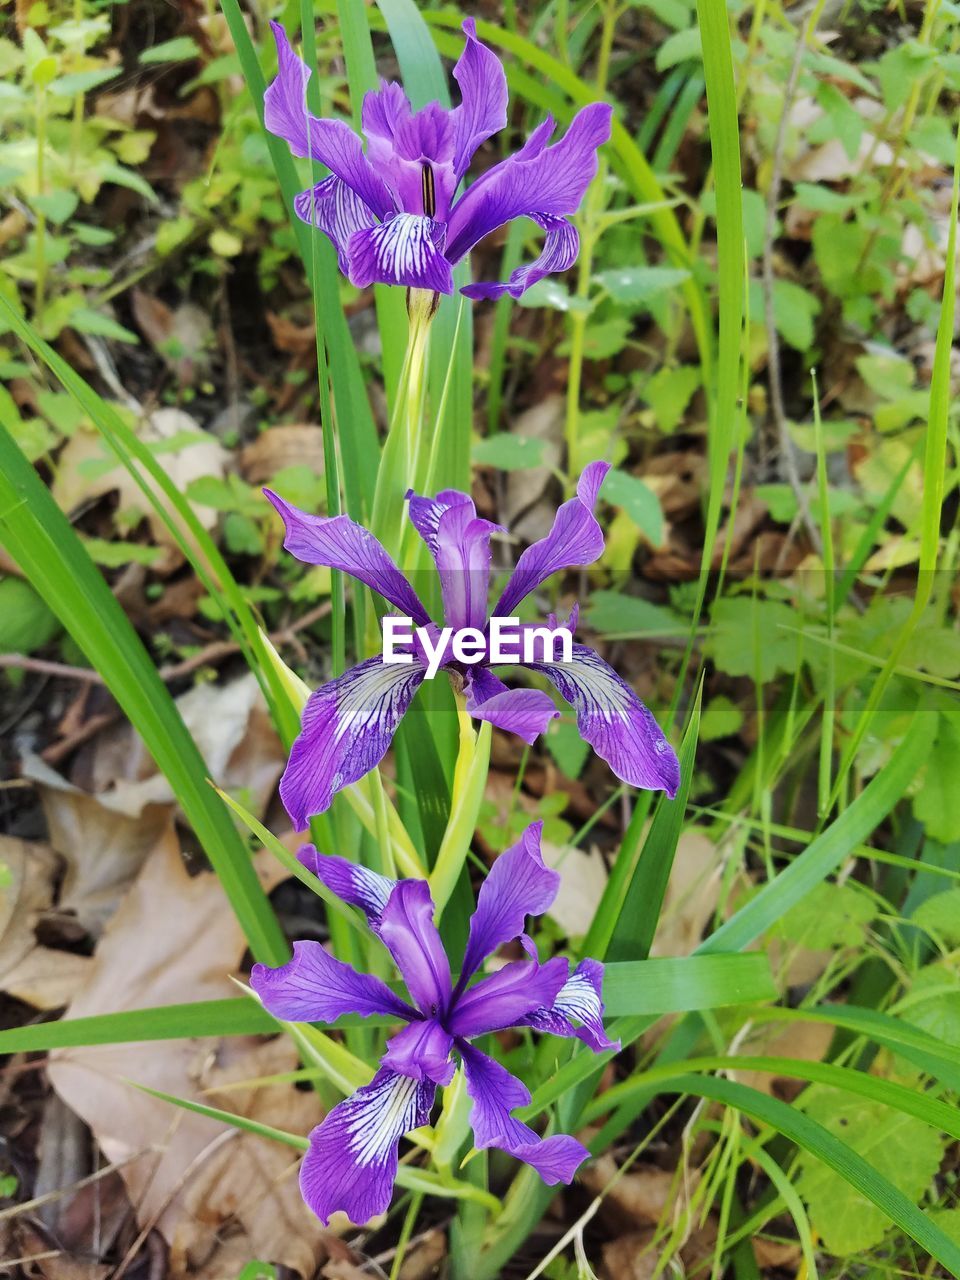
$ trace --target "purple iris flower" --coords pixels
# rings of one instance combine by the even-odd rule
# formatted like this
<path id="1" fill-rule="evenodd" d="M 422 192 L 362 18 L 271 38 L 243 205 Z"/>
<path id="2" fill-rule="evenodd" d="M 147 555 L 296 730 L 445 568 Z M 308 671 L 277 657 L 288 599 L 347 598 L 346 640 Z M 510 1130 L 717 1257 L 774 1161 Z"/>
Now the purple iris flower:
<path id="1" fill-rule="evenodd" d="M 320 854 L 309 844 L 297 856 L 338 898 L 363 910 L 372 929 L 389 951 L 407 987 L 409 1004 L 375 976 L 359 973 L 312 940 L 294 943 L 294 959 L 277 969 L 255 964 L 250 983 L 268 1011 L 282 1020 L 330 1022 L 346 1014 L 385 1015 L 408 1024 L 389 1040 L 374 1078 L 332 1109 L 312 1134 L 299 1176 L 303 1198 L 324 1224 L 339 1209 L 358 1225 L 388 1208 L 397 1171 L 399 1141 L 405 1133 L 428 1123 L 437 1088 L 453 1081 L 455 1051 L 463 1065 L 476 1147 L 502 1149 L 535 1168 L 546 1183 L 569 1182 L 589 1151 L 573 1137 L 559 1134 L 543 1139 L 509 1112 L 530 1102 L 529 1090 L 493 1058 L 470 1045 L 474 1038 L 511 1027 L 529 1027 L 560 1036 L 575 1036 L 596 1052 L 620 1048 L 603 1033 L 602 964 L 587 958 L 570 975 L 568 961 L 559 956 L 540 964 L 533 941 L 524 933 L 526 916 L 544 913 L 558 892 L 560 875 L 543 864 L 540 849 L 542 822 L 531 824 L 517 844 L 499 856 L 480 889 L 460 974 L 455 982 L 434 919 L 434 906 L 426 880 L 392 880 L 344 859 Z M 519 937 L 530 959 L 514 961 L 472 983 L 484 960 L 500 946 Z"/>
<path id="2" fill-rule="evenodd" d="M 282 26 L 272 23 L 278 51 L 278 74 L 264 98 L 266 128 L 288 143 L 294 155 L 323 162 L 332 175 L 295 198 L 297 216 L 322 230 L 336 247 L 341 271 L 358 287 L 382 283 L 452 294 L 452 267 L 489 233 L 515 218 L 527 216 L 546 233 L 540 258 L 513 271 L 507 283 L 479 282 L 461 290 L 470 298 L 495 298 L 508 291 L 515 298 L 547 274 L 567 270 L 577 258 L 580 237 L 570 221 L 597 169 L 597 150 L 610 136 L 611 107 L 598 102 L 581 109 L 560 141 L 548 146 L 556 125 L 550 116 L 536 128 L 519 151 L 486 172 L 458 197 L 457 191 L 479 145 L 506 126 L 508 93 L 505 73 L 497 56 L 477 39 L 472 18 L 462 23 L 467 42 L 453 73 L 461 92 L 461 105 L 449 111 L 434 101 L 415 113 L 399 83 L 382 81 L 380 90 L 365 95 L 362 112 L 363 140 L 344 120 L 315 118 L 305 107 L 305 91 L 311 72 L 294 52 Z"/>
<path id="3" fill-rule="evenodd" d="M 407 665 L 387 664 L 380 655 L 367 659 L 312 693 L 304 709 L 301 732 L 293 745 L 280 786 L 281 797 L 297 830 L 304 830 L 310 817 L 327 809 L 337 791 L 361 778 L 380 762 L 428 669 L 421 652 Z M 649 710 L 620 676 L 589 646 L 573 643 L 570 661 L 539 661 L 522 665 L 547 677 L 576 712 L 579 732 L 623 782 L 675 795 L 679 782 L 679 761 Z M 433 499 L 409 494 L 409 517 L 431 553 L 439 575 L 445 625 L 456 630 L 472 627 L 487 635 L 492 533 L 502 528 L 479 516 L 470 496 L 449 489 Z M 299 560 L 344 571 L 367 585 L 418 625 L 438 631 L 412 586 L 374 536 L 346 516 L 318 517 L 296 509 L 270 490 L 264 490 L 287 526 L 284 547 Z M 560 506 L 549 534 L 523 551 L 490 616 L 510 618 L 521 601 L 558 570 L 591 564 L 604 550 L 603 532 L 593 512 L 609 464 L 598 460 L 584 468 L 575 497 Z M 442 667 L 465 694 L 467 712 L 531 743 L 559 713 L 546 691 L 507 687 L 491 669 L 487 655 L 474 664 L 468 666 L 446 656 Z M 575 630 L 575 608 L 566 626 Z"/>

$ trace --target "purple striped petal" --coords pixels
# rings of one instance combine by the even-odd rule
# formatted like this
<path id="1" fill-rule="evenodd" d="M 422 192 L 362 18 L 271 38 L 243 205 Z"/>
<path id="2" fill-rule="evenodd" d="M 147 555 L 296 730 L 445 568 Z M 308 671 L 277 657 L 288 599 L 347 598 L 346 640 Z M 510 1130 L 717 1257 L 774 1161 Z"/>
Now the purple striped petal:
<path id="1" fill-rule="evenodd" d="M 556 957 L 544 964 L 531 960 L 513 961 L 489 976 L 482 979 L 460 996 L 446 1024 L 453 1035 L 467 1039 L 505 1028 L 528 1024 L 528 1017 L 539 1009 L 551 1006 L 566 982 L 569 966 L 565 958 Z"/>
<path id="2" fill-rule="evenodd" d="M 486 623 L 491 559 L 490 538 L 493 531 L 502 531 L 502 527 L 478 516 L 473 499 L 457 490 L 446 490 L 431 499 L 408 492 L 410 519 L 430 550 L 440 577 L 445 623 L 457 629 L 468 627 L 483 629 Z"/>
<path id="3" fill-rule="evenodd" d="M 499 600 L 492 612 L 492 616 L 512 617 L 518 604 L 551 575 L 566 568 L 588 565 L 599 558 L 604 548 L 603 532 L 593 513 L 600 487 L 610 467 L 605 461 L 594 461 L 584 469 L 577 486 L 577 496 L 564 503 L 558 510 L 552 529 L 546 537 L 528 547 L 520 556 Z"/>
<path id="4" fill-rule="evenodd" d="M 680 779 L 679 761 L 652 714 L 626 682 L 593 650 L 574 643 L 571 663 L 530 664 L 530 669 L 542 672 L 551 680 L 561 695 L 576 710 L 579 733 L 609 765 L 618 778 L 634 786 L 652 790 L 663 790 L 672 798 L 676 793 Z"/>
<path id="5" fill-rule="evenodd" d="M 527 915 L 539 915 L 551 905 L 559 889 L 560 875 L 544 865 L 540 850 L 543 823 L 539 820 L 528 827 L 517 844 L 499 855 L 479 891 L 476 909 L 471 918 L 463 967 L 458 985 L 460 993 L 488 955 L 501 945 L 522 935 Z"/>
<path id="6" fill-rule="evenodd" d="M 450 1057 L 454 1038 L 434 1018 L 413 1022 L 389 1040 L 381 1062 L 383 1066 L 418 1080 L 428 1080 L 442 1086 L 450 1085 L 456 1068 Z"/>
<path id="7" fill-rule="evenodd" d="M 545 731 L 549 722 L 560 714 L 549 695 L 540 690 L 508 688 L 489 668 L 477 667 L 468 672 L 466 684 L 466 708 L 470 715 L 478 719 L 488 721 L 502 730 L 516 734 L 529 744 Z"/>
<path id="8" fill-rule="evenodd" d="M 340 270 L 346 276 L 349 271 L 348 242 L 355 231 L 377 224 L 372 211 L 343 181 L 335 176 L 331 176 L 295 197 L 294 209 L 300 219 L 322 230 L 332 242 L 337 252 Z"/>
<path id="9" fill-rule="evenodd" d="M 620 1041 L 611 1041 L 604 1031 L 602 993 L 603 965 L 598 961 L 589 958 L 580 962 L 558 993 L 551 1006 L 547 1003 L 527 1016 L 526 1023 L 538 1031 L 564 1037 L 576 1037 L 596 1052 L 620 1048 Z M 575 1027 L 573 1019 L 581 1025 Z"/>
<path id="10" fill-rule="evenodd" d="M 285 522 L 284 548 L 301 561 L 340 570 L 364 583 L 419 624 L 429 623 L 429 616 L 412 587 L 383 547 L 373 535 L 346 516 L 322 517 L 306 513 L 288 503 L 266 487 L 263 491 Z"/>
<path id="11" fill-rule="evenodd" d="M 391 893 L 397 882 L 366 867 L 338 856 L 320 854 L 312 843 L 301 846 L 297 853 L 297 860 L 320 880 L 342 901 L 362 909 L 374 931 L 378 928 L 381 915 Z"/>
<path id="12" fill-rule="evenodd" d="M 427 881 L 410 879 L 397 882 L 380 919 L 379 936 L 392 955 L 414 1002 L 426 1018 L 436 1017 L 447 1009 L 451 994 L 451 980 L 449 963 L 434 920 L 435 909 Z"/>
<path id="13" fill-rule="evenodd" d="M 382 224 L 355 232 L 348 245 L 351 283 L 360 288 L 376 283 L 399 285 L 446 294 L 453 293 L 452 267 L 443 252 L 445 224 L 415 213 L 401 212 L 389 216 Z"/>
<path id="14" fill-rule="evenodd" d="M 387 1015 L 408 1021 L 416 1016 L 415 1011 L 394 993 L 376 976 L 360 973 L 331 955 L 317 941 L 298 941 L 293 944 L 293 958 L 285 965 L 273 969 L 257 962 L 251 970 L 251 986 L 271 1015 L 287 1021 L 332 1022 L 346 1014 L 357 1014 L 361 1016 Z"/>
<path id="15" fill-rule="evenodd" d="M 483 141 L 506 127 L 507 119 L 508 91 L 506 77 L 499 58 L 477 38 L 475 20 L 468 17 L 461 26 L 467 38 L 463 52 L 452 72 L 461 92 L 461 103 L 452 113 L 455 131 L 454 169 L 458 181 L 466 171 L 474 154 Z"/>
<path id="16" fill-rule="evenodd" d="M 286 141 L 294 155 L 318 160 L 346 184 L 367 207 L 381 218 L 395 208 L 389 191 L 364 153 L 361 138 L 344 121 L 316 118 L 306 109 L 306 87 L 312 73 L 293 50 L 285 31 L 279 23 L 271 22 L 278 54 L 278 74 L 264 94 L 264 124 L 270 132 Z"/>
<path id="17" fill-rule="evenodd" d="M 398 1166 L 398 1147 L 401 1136 L 427 1123 L 437 1087 L 431 1082 L 422 1082 L 381 1067 L 371 1082 L 334 1107 L 310 1135 L 308 1150 L 300 1169 L 300 1188 L 304 1200 L 325 1226 L 334 1212 L 342 1210 L 355 1225 L 363 1225 L 389 1207 Z"/>
<path id="18" fill-rule="evenodd" d="M 518 298 L 529 288 L 547 275 L 568 270 L 576 261 L 579 250 L 579 235 L 575 226 L 564 217 L 546 214 L 532 213 L 530 217 L 546 234 L 542 251 L 534 262 L 520 266 L 513 270 L 507 282 L 476 282 L 460 289 L 464 295 L 474 300 L 495 299 L 508 292 L 514 299 Z"/>
<path id="19" fill-rule="evenodd" d="M 495 1147 L 504 1150 L 533 1167 L 548 1185 L 570 1182 L 579 1166 L 589 1155 L 587 1148 L 570 1135 L 555 1135 L 542 1140 L 531 1127 L 510 1116 L 511 1109 L 529 1104 L 532 1096 L 523 1084 L 492 1058 L 462 1041 L 458 1041 L 457 1047 L 463 1059 L 467 1091 L 473 1102 L 471 1117 L 476 1146 L 481 1149 Z"/>
<path id="20" fill-rule="evenodd" d="M 310 817 L 327 810 L 336 792 L 361 778 L 383 760 L 399 724 L 424 678 L 425 670 L 420 664 L 406 665 L 385 664 L 379 656 L 366 660 L 315 691 L 304 706 L 300 732 L 293 745 L 280 785 L 280 796 L 297 831 L 304 830 Z"/>
<path id="21" fill-rule="evenodd" d="M 597 172 L 597 150 L 610 136 L 611 108 L 605 103 L 594 103 L 578 112 L 563 138 L 551 147 L 544 145 L 552 130 L 541 126 L 528 146 L 491 169 L 456 201 L 450 214 L 446 251 L 451 262 L 458 262 L 485 236 L 513 218 L 535 214 L 563 216 L 575 213 L 587 188 Z"/>

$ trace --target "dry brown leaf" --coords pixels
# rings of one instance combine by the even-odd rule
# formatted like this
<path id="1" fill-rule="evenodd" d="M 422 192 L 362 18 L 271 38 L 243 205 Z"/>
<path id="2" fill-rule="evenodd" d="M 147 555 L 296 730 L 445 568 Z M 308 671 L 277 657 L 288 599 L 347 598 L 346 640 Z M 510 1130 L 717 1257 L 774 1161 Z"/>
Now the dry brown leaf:
<path id="1" fill-rule="evenodd" d="M 779 1031 L 776 1026 L 759 1029 L 738 1047 L 742 1056 L 772 1056 L 798 1059 L 813 1062 L 822 1061 L 826 1056 L 833 1038 L 833 1030 L 829 1025 L 810 1022 L 791 1024 Z M 791 1077 L 776 1076 L 766 1073 L 743 1070 L 729 1073 L 734 1079 L 766 1094 L 791 1101 L 806 1086 Z"/>
<path id="2" fill-rule="evenodd" d="M 198 368 L 208 363 L 207 347 L 212 329 L 209 313 L 195 304 L 187 302 L 173 308 L 145 290 L 134 288 L 131 295 L 131 303 L 134 317 L 140 330 L 175 375 L 181 386 L 191 384 Z"/>
<path id="3" fill-rule="evenodd" d="M 700 1179 L 694 1170 L 685 1181 L 674 1173 L 652 1164 L 637 1164 L 614 1182 L 619 1167 L 612 1155 L 606 1154 L 589 1164 L 578 1177 L 594 1196 L 605 1193 L 600 1212 L 605 1221 L 618 1230 L 635 1230 L 639 1227 L 655 1226 Z"/>
<path id="4" fill-rule="evenodd" d="M 206 762 L 209 776 L 221 787 L 246 792 L 245 806 L 262 815 L 285 763 L 285 754 L 264 706 L 256 678 L 251 674 L 223 685 L 207 683 L 197 685 L 176 699 L 178 710 Z M 149 806 L 173 804 L 175 797 L 167 780 L 160 774 L 140 738 L 126 724 L 98 737 L 90 776 L 98 802 L 116 812 L 139 818 Z"/>
<path id="5" fill-rule="evenodd" d="M 274 343 L 278 350 L 292 355 L 304 355 L 314 350 L 316 345 L 315 329 L 313 323 L 302 326 L 297 325 L 287 317 L 268 310 L 266 317 Z"/>
<path id="6" fill-rule="evenodd" d="M 655 1231 L 648 1229 L 641 1232 L 630 1233 L 604 1245 L 602 1251 L 604 1273 L 608 1280 L 652 1280 L 656 1273 L 659 1259 L 658 1251 L 652 1246 Z"/>
<path id="7" fill-rule="evenodd" d="M 511 434 L 543 442 L 544 466 L 507 472 L 505 483 L 505 493 L 498 517 L 514 537 L 530 542 L 545 536 L 551 526 L 557 505 L 546 497 L 546 492 L 560 458 L 565 405 L 564 397 L 551 393 L 516 417 L 511 426 Z"/>
<path id="8" fill-rule="evenodd" d="M 37 945 L 33 950 L 0 979 L 3 989 L 10 995 L 39 1010 L 48 1011 L 67 1007 L 86 980 L 92 963 L 91 957 L 71 952 Z"/>
<path id="9" fill-rule="evenodd" d="M 88 933 L 98 936 L 148 855 L 171 825 L 172 817 L 168 806 L 148 805 L 134 818 L 106 806 L 100 799 L 73 786 L 35 755 L 24 760 L 24 775 L 35 783 L 46 819 L 50 844 L 67 862 L 58 902 L 59 910 L 74 913 Z"/>
<path id="10" fill-rule="evenodd" d="M 691 954 L 701 940 L 705 928 L 711 919 L 718 903 L 723 870 L 717 847 L 702 831 L 692 828 L 681 833 L 651 951 L 654 956 L 683 956 Z"/>
<path id="11" fill-rule="evenodd" d="M 399 1280 L 427 1280 L 438 1275 L 441 1264 L 446 1256 L 446 1235 L 440 1228 L 434 1228 L 423 1235 L 410 1249 L 400 1269 Z"/>
<path id="12" fill-rule="evenodd" d="M 115 491 L 119 494 L 119 513 L 139 512 L 147 518 L 152 539 L 158 545 L 173 549 L 175 541 L 163 520 L 125 468 L 119 463 L 105 468 L 114 458 L 100 436 L 93 432 L 79 429 L 67 442 L 60 454 L 52 489 L 61 508 L 69 512 L 89 501 Z M 162 464 L 170 480 L 182 492 L 192 480 L 205 476 L 223 477 L 230 455 L 215 438 L 202 430 L 193 418 L 179 409 L 165 408 L 154 411 L 137 431 L 144 443 L 157 444 L 185 433 L 192 438 L 178 447 L 162 453 Z M 219 514 L 211 508 L 194 504 L 193 509 L 202 526 L 209 530 L 215 526 Z M 178 524 L 179 518 L 170 509 L 168 500 L 162 494 L 159 499 Z"/>
<path id="13" fill-rule="evenodd" d="M 41 916 L 52 904 L 54 879 L 59 869 L 58 858 L 46 845 L 0 835 L 0 866 L 5 867 L 4 882 L 0 888 L 0 990 L 6 990 L 6 978 L 36 947 L 35 928 Z"/>
<path id="14" fill-rule="evenodd" d="M 324 474 L 323 434 L 321 428 L 309 425 L 286 425 L 269 428 L 241 451 L 239 462 L 242 476 L 250 484 L 257 485 L 268 481 L 279 472 L 291 466 L 306 466 L 319 475 Z"/>
<path id="15" fill-rule="evenodd" d="M 574 847 L 556 845 L 545 841 L 542 845 L 543 860 L 548 866 L 561 872 L 560 888 L 547 913 L 560 925 L 569 937 L 582 937 L 589 929 L 603 893 L 607 878 L 606 864 L 595 845 L 587 853 Z"/>
<path id="16" fill-rule="evenodd" d="M 311 1274 L 322 1254 L 322 1230 L 300 1202 L 291 1151 L 244 1133 L 222 1140 L 227 1130 L 206 1118 L 182 1112 L 129 1086 L 127 1079 L 183 1097 L 202 1097 L 206 1088 L 295 1066 L 294 1048 L 284 1039 L 265 1043 L 243 1037 L 225 1045 L 213 1038 L 65 1049 L 51 1055 L 49 1076 L 61 1099 L 86 1121 L 108 1161 L 130 1160 L 121 1171 L 141 1226 L 155 1221 L 171 1247 L 171 1275 L 187 1267 L 211 1267 L 220 1235 L 230 1225 L 247 1236 L 247 1253 Z M 89 980 L 69 1007 L 72 1017 L 237 995 L 231 978 L 247 946 L 217 878 L 208 873 L 188 876 L 172 830 L 153 852 L 99 942 Z M 247 1112 L 276 1126 L 304 1133 L 321 1117 L 316 1095 L 283 1085 L 267 1089 L 214 1095 L 212 1104 Z M 284 873 L 269 864 L 259 869 L 275 884 Z"/>

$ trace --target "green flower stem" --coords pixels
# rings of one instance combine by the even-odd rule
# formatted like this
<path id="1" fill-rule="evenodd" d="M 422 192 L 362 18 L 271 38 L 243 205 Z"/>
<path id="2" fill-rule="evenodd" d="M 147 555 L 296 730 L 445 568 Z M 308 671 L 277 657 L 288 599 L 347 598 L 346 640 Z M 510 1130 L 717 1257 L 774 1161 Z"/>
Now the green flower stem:
<path id="1" fill-rule="evenodd" d="M 437 304 L 437 295 L 424 290 L 410 290 L 408 294 L 409 331 L 394 414 L 391 421 L 377 476 L 371 523 L 373 533 L 393 555 L 398 553 L 402 543 L 404 498 L 407 490 L 415 480 L 422 446 L 423 420 L 430 327 Z"/>
<path id="2" fill-rule="evenodd" d="M 475 732 L 462 692 L 455 695 L 459 725 L 460 741 L 458 757 L 455 769 L 449 821 L 429 880 L 438 920 L 453 891 L 466 859 L 475 830 L 488 772 L 491 740 L 491 724 L 484 721 Z"/>

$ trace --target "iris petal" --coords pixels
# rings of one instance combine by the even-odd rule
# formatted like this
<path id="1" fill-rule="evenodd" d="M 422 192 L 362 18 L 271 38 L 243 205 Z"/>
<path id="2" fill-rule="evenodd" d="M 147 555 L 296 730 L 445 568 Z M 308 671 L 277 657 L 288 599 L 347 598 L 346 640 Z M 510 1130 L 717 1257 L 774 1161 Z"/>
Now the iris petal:
<path id="1" fill-rule="evenodd" d="M 451 983 L 449 962 L 433 917 L 435 908 L 427 881 L 410 879 L 398 882 L 381 916 L 379 936 L 392 955 L 411 996 L 426 1018 L 434 1017 L 446 1011 L 451 995 Z"/>
<path id="2" fill-rule="evenodd" d="M 304 830 L 310 817 L 326 810 L 339 790 L 362 777 L 381 762 L 405 713 L 424 678 L 425 670 L 420 664 L 402 665 L 385 664 L 379 656 L 366 660 L 315 691 L 304 706 L 300 732 L 293 745 L 280 785 L 280 795 L 296 830 Z"/>
<path id="3" fill-rule="evenodd" d="M 264 124 L 269 131 L 287 142 L 294 155 L 318 160 L 353 190 L 357 197 L 379 217 L 383 217 L 395 207 L 390 193 L 364 153 L 361 139 L 345 122 L 333 119 L 319 119 L 306 109 L 305 94 L 311 72 L 293 50 L 285 31 L 279 23 L 272 22 L 278 57 L 278 74 L 264 94 Z"/>
<path id="4" fill-rule="evenodd" d="M 539 1031 L 565 1037 L 576 1037 L 596 1052 L 620 1048 L 620 1041 L 610 1041 L 604 1030 L 602 992 L 603 965 L 598 961 L 589 958 L 581 961 L 560 990 L 550 1006 L 546 1004 L 529 1015 L 526 1020 L 527 1024 Z M 581 1025 L 575 1027 L 574 1020 Z"/>
<path id="5" fill-rule="evenodd" d="M 429 621 L 428 614 L 411 586 L 384 548 L 370 532 L 346 516 L 322 517 L 306 513 L 290 504 L 269 489 L 263 489 L 264 493 L 284 520 L 285 526 L 284 548 L 297 558 L 307 563 L 339 569 L 367 585 L 418 623 L 423 624 Z"/>
<path id="6" fill-rule="evenodd" d="M 387 1015 L 408 1020 L 416 1013 L 376 976 L 359 973 L 350 966 L 330 955 L 320 943 L 315 941 L 298 941 L 293 944 L 294 957 L 286 964 L 276 968 L 255 964 L 251 972 L 251 986 L 271 1014 L 286 1021 L 308 1021 L 331 1022 L 346 1014 L 358 1014 L 362 1016 Z"/>
<path id="7" fill-rule="evenodd" d="M 584 645 L 574 644 L 571 663 L 530 664 L 530 669 L 541 672 L 549 678 L 561 695 L 575 709 L 579 733 L 609 765 L 618 778 L 632 785 L 653 790 L 663 790 L 672 798 L 679 787 L 680 773 L 677 757 L 652 714 L 633 690 L 595 651 Z"/>
<path id="8" fill-rule="evenodd" d="M 300 1169 L 300 1187 L 304 1200 L 325 1226 L 335 1211 L 343 1211 L 354 1224 L 363 1224 L 388 1209 L 397 1172 L 399 1141 L 404 1134 L 427 1123 L 436 1090 L 435 1083 L 418 1081 L 381 1066 L 369 1085 L 363 1086 L 331 1110 L 320 1125 L 310 1133 L 309 1148 Z"/>
<path id="9" fill-rule="evenodd" d="M 470 977 L 476 972 L 483 960 L 501 945 L 522 935 L 527 915 L 539 915 L 548 908 L 556 896 L 560 883 L 560 875 L 544 865 L 540 850 L 543 823 L 539 820 L 528 827 L 517 844 L 499 855 L 479 891 L 476 909 L 470 920 L 468 941 L 458 989 L 462 991 Z"/>
<path id="10" fill-rule="evenodd" d="M 456 1044 L 463 1060 L 468 1094 L 473 1101 L 471 1119 L 476 1145 L 480 1149 L 495 1147 L 504 1150 L 533 1167 L 548 1185 L 570 1182 L 581 1163 L 589 1157 L 589 1151 L 579 1141 L 569 1135 L 555 1135 L 542 1140 L 533 1129 L 510 1115 L 510 1110 L 530 1103 L 531 1095 L 523 1084 L 492 1058 L 461 1040 Z"/>
<path id="11" fill-rule="evenodd" d="M 322 230 L 332 242 L 337 252 L 339 269 L 346 276 L 349 271 L 348 242 L 355 231 L 377 224 L 372 211 L 341 179 L 331 176 L 295 197 L 294 209 L 300 219 Z"/>
<path id="12" fill-rule="evenodd" d="M 382 224 L 355 232 L 349 241 L 350 281 L 360 289 L 374 283 L 399 285 L 446 294 L 454 292 L 451 264 L 443 254 L 444 224 L 425 216 L 403 212 L 389 216 Z"/>

